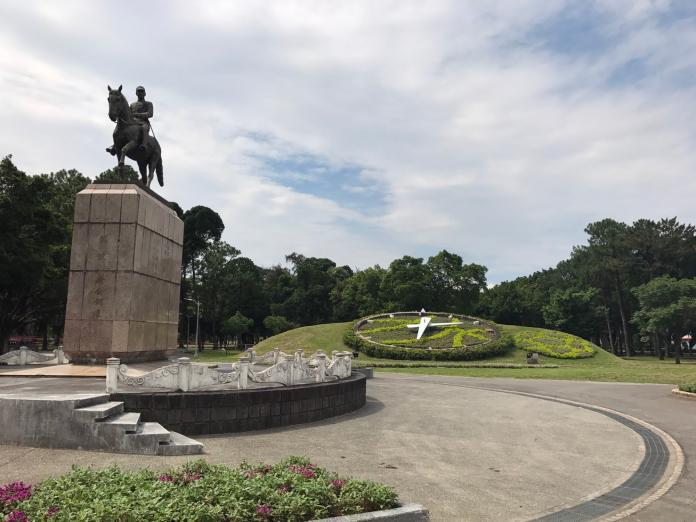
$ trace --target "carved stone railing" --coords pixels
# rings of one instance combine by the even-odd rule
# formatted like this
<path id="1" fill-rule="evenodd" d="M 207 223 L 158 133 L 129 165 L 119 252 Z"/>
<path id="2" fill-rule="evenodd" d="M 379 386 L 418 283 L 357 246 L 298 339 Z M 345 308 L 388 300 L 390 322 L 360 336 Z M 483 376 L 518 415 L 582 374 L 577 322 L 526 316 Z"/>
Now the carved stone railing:
<path id="1" fill-rule="evenodd" d="M 0 356 L 0 362 L 9 365 L 24 366 L 32 364 L 44 364 L 48 365 L 69 364 L 68 358 L 61 349 L 57 349 L 50 353 L 41 353 L 30 350 L 26 347 L 22 346 L 18 350 L 14 350 Z"/>
<path id="2" fill-rule="evenodd" d="M 351 373 L 351 352 L 332 352 L 332 358 L 328 365 L 325 353 L 317 352 L 310 358 L 304 359 L 302 350 L 298 350 L 292 358 L 279 351 L 272 353 L 277 362 L 262 371 L 253 371 L 252 359 L 253 355 L 240 357 L 239 363 L 212 365 L 193 363 L 187 358 L 179 358 L 174 363 L 140 375 L 129 374 L 127 365 L 121 365 L 119 359 L 113 358 L 107 360 L 107 372 L 106 387 L 109 394 L 125 388 L 161 388 L 173 390 L 192 391 L 223 385 L 240 389 L 247 389 L 250 381 L 256 384 L 281 385 L 288 386 L 310 382 L 321 382 L 349 377 Z M 270 359 L 263 356 L 263 360 Z"/>
<path id="3" fill-rule="evenodd" d="M 125 388 L 161 388 L 173 390 L 190 391 L 217 385 L 230 385 L 245 389 L 249 367 L 248 359 L 232 364 L 213 365 L 194 363 L 188 358 L 179 358 L 172 364 L 141 374 L 128 374 L 128 367 L 124 364 L 120 364 L 120 360 L 116 358 L 108 358 L 107 365 L 106 387 L 109 394 Z"/>

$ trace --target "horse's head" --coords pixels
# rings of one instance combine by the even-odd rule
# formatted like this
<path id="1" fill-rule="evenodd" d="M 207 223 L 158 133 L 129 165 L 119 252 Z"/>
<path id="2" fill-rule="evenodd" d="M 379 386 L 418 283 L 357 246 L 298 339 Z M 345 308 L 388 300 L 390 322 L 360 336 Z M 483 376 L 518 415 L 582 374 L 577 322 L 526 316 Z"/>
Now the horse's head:
<path id="1" fill-rule="evenodd" d="M 112 89 L 109 85 L 108 88 L 109 118 L 115 122 L 121 117 L 125 117 L 127 115 L 128 105 L 127 101 L 122 93 L 122 85 L 116 89 Z"/>

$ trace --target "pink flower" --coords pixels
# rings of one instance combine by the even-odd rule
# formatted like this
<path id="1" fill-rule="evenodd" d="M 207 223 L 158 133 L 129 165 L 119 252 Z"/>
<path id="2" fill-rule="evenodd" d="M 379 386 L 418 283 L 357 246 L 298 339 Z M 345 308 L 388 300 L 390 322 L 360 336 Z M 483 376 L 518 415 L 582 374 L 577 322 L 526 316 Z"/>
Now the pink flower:
<path id="1" fill-rule="evenodd" d="M 5 520 L 5 522 L 29 522 L 29 520 L 23 511 L 11 511 Z"/>
<path id="2" fill-rule="evenodd" d="M 290 491 L 290 487 L 286 485 L 285 485 L 278 487 L 277 491 L 282 494 L 286 493 Z"/>
<path id="3" fill-rule="evenodd" d="M 159 481 L 164 482 L 171 483 L 175 482 L 175 478 L 170 475 L 166 474 L 163 474 L 158 477 L 158 479 Z"/>
<path id="4" fill-rule="evenodd" d="M 201 474 L 196 472 L 190 473 L 188 473 L 188 472 L 184 474 L 183 479 L 184 482 L 187 483 L 199 480 L 202 478 Z"/>
<path id="5" fill-rule="evenodd" d="M 269 518 L 272 513 L 272 509 L 270 506 L 263 504 L 256 506 L 256 514 L 264 518 Z"/>
<path id="6" fill-rule="evenodd" d="M 336 479 L 331 481 L 331 485 L 335 490 L 340 491 L 345 484 L 346 481 L 341 479 Z"/>
<path id="7" fill-rule="evenodd" d="M 13 482 L 0 487 L 0 503 L 1 503 L 7 506 L 13 503 L 22 501 L 30 498 L 32 494 L 31 490 L 32 486 L 19 481 Z"/>
<path id="8" fill-rule="evenodd" d="M 314 478 L 318 475 L 312 470 L 305 466 L 298 466 L 294 465 L 289 467 L 289 470 L 294 473 L 300 474 L 309 479 Z"/>
<path id="9" fill-rule="evenodd" d="M 56 506 L 51 506 L 50 508 L 49 506 L 47 513 L 46 512 L 46 517 L 51 517 L 57 514 L 59 510 L 60 509 Z"/>

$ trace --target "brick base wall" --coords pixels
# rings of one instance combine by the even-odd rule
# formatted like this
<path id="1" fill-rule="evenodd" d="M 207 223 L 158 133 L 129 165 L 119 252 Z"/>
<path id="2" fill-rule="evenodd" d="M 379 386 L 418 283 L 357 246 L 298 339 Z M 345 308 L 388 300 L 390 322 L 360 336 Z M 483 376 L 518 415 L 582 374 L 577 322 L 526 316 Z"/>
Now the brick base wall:
<path id="1" fill-rule="evenodd" d="M 354 372 L 351 377 L 340 381 L 278 388 L 197 392 L 156 392 L 152 393 L 132 392 L 120 392 L 112 394 L 110 400 L 124 402 L 125 410 L 141 413 L 141 420 L 158 422 L 168 429 L 190 436 L 223 433 L 231 433 L 293 425 L 316 421 L 347 413 L 361 408 L 366 402 L 366 376 Z"/>

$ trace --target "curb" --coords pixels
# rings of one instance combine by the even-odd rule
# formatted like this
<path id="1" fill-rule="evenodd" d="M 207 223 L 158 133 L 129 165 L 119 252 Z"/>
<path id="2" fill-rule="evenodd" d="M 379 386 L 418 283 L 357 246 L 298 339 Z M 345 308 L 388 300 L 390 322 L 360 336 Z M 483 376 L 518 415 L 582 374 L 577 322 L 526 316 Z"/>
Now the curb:
<path id="1" fill-rule="evenodd" d="M 683 397 L 692 399 L 696 399 L 696 393 L 694 393 L 683 391 L 678 388 L 674 388 L 671 393 L 675 395 Z"/>
<path id="2" fill-rule="evenodd" d="M 375 511 L 366 513 L 321 519 L 313 522 L 358 522 L 371 521 L 394 522 L 430 522 L 428 510 L 421 505 L 417 504 L 407 504 L 397 508 L 386 510 Z"/>

